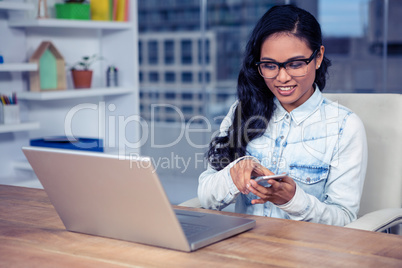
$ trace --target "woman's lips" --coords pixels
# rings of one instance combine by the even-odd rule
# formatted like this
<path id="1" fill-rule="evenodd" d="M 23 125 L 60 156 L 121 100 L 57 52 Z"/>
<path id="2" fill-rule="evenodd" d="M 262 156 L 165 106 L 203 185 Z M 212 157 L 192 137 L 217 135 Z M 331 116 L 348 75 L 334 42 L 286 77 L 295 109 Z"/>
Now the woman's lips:
<path id="1" fill-rule="evenodd" d="M 296 87 L 297 86 L 278 86 L 277 89 L 279 93 L 280 94 L 285 96 L 289 96 L 290 95 L 295 91 Z"/>

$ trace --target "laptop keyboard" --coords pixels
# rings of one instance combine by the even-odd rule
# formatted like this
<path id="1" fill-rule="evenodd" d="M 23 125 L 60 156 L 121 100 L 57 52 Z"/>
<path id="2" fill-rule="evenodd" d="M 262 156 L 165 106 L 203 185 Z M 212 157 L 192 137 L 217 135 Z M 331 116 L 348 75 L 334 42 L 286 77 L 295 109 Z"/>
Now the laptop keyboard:
<path id="1" fill-rule="evenodd" d="M 186 236 L 186 237 L 190 237 L 201 233 L 211 228 L 207 226 L 205 226 L 194 224 L 184 223 L 182 222 L 180 223 L 184 232 Z"/>

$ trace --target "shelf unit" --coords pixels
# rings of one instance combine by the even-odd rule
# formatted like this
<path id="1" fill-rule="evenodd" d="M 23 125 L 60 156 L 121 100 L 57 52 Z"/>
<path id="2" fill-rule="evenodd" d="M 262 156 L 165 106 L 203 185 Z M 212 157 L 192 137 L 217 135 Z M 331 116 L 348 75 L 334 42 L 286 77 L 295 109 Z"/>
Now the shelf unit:
<path id="1" fill-rule="evenodd" d="M 39 129 L 40 125 L 39 122 L 23 122 L 19 124 L 0 124 L 0 133 L 4 133 L 24 131 Z M 0 72 L 21 72 L 36 71 L 38 68 L 37 64 L 33 63 L 10 63 L 6 64 L 0 64 Z M 24 8 L 21 8 L 26 6 L 18 5 L 6 5 L 10 3 L 3 2 L 5 3 L 0 2 L 0 4 L 7 4 L 5 5 L 0 5 L 0 9 L 5 6 L 13 7 L 15 10 L 17 6 L 20 10 Z M 11 3 L 14 4 L 19 4 L 17 3 Z"/>
<path id="2" fill-rule="evenodd" d="M 55 19 L 16 19 L 14 20 L 10 20 L 8 24 L 11 27 L 34 28 L 75 28 L 98 29 L 121 30 L 131 29 L 133 24 L 129 22 L 119 22 L 97 21 L 87 21 L 83 20 L 81 21 L 77 20 Z"/>
<path id="3" fill-rule="evenodd" d="M 0 10 L 8 10 L 13 11 L 11 10 L 17 11 L 21 11 L 34 10 L 35 7 L 33 3 L 17 2 L 11 2 L 11 0 L 7 0 L 9 1 L 1 1 L 0 4 Z"/>
<path id="4" fill-rule="evenodd" d="M 22 122 L 24 123 L 16 124 L 0 124 L 0 133 L 15 132 L 22 131 L 26 131 L 30 130 L 39 129 L 40 125 L 39 122 Z"/>
<path id="5" fill-rule="evenodd" d="M 118 152 L 122 153 L 139 152 L 138 140 L 140 140 L 139 101 L 137 9 L 136 1 L 130 1 L 129 22 L 91 21 L 51 19 L 37 19 L 32 16 L 35 12 L 34 0 L 29 3 L 20 0 L 0 1 L 0 32 L 7 42 L 0 42 L 0 53 L 4 58 L 5 63 L 0 65 L 0 92 L 7 94 L 15 91 L 19 100 L 22 123 L 14 125 L 0 125 L 0 167 L 4 173 L 0 176 L 0 181 L 10 181 L 10 177 L 20 178 L 21 173 L 32 173 L 21 150 L 21 146 L 28 146 L 30 139 L 46 136 L 72 134 L 79 137 L 103 138 L 106 152 Z M 61 53 L 66 63 L 67 90 L 30 92 L 28 72 L 37 71 L 38 66 L 27 61 L 42 41 L 51 41 Z M 92 87 L 87 89 L 73 89 L 69 67 L 84 56 L 98 54 L 103 59 L 92 64 L 93 76 Z M 106 69 L 110 64 L 119 68 L 119 87 L 106 87 Z"/>
<path id="6" fill-rule="evenodd" d="M 0 72 L 18 72 L 31 71 L 35 71 L 39 68 L 38 67 L 36 63 L 8 63 L 6 64 L 0 64 Z"/>
<path id="7" fill-rule="evenodd" d="M 49 100 L 55 100 L 66 99 L 79 98 L 92 97 L 109 96 L 127 94 L 133 93 L 133 88 L 116 87 L 118 88 L 102 88 L 90 89 L 68 90 L 59 91 L 43 92 L 22 92 L 18 95 L 20 100 L 34 100 L 38 101 Z"/>

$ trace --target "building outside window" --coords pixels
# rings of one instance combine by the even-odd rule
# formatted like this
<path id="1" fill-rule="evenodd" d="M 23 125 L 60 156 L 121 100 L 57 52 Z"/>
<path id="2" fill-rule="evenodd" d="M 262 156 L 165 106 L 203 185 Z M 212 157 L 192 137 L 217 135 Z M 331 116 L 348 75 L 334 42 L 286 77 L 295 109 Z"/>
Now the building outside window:
<path id="1" fill-rule="evenodd" d="M 191 93 L 182 93 L 181 96 L 182 100 L 192 100 L 193 98 L 193 94 Z"/>
<path id="2" fill-rule="evenodd" d="M 148 44 L 148 63 L 151 64 L 157 64 L 158 62 L 158 45 L 157 41 L 149 41 Z"/>
<path id="3" fill-rule="evenodd" d="M 235 99 L 237 78 L 245 46 L 251 31 L 258 19 L 272 6 L 278 4 L 294 4 L 312 13 L 321 24 L 327 56 L 332 62 L 325 92 L 349 92 L 357 93 L 376 92 L 401 93 L 402 77 L 399 70 L 402 63 L 402 21 L 399 16 L 402 12 L 402 1 L 398 0 L 274 0 L 206 0 L 205 32 L 201 32 L 201 0 L 153 0 L 152 4 L 148 1 L 138 1 L 139 19 L 139 40 L 140 82 L 141 92 L 158 91 L 162 93 L 158 99 L 152 99 L 152 103 L 167 103 L 182 109 L 186 117 L 201 115 L 212 117 L 225 114 Z M 165 117 L 161 108 L 160 121 L 172 122 L 181 118 Z M 150 104 L 146 94 L 142 94 L 141 102 Z M 185 92 L 191 92 L 193 97 L 191 100 L 184 97 Z M 163 73 L 163 79 L 151 73 Z M 386 18 L 389 26 L 384 31 Z M 189 109 L 190 102 L 194 109 Z M 204 46 L 201 45 L 204 37 Z"/>
<path id="4" fill-rule="evenodd" d="M 209 64 L 210 60 L 210 44 L 209 40 L 205 40 L 205 62 L 202 61 L 202 40 L 198 40 L 198 63 L 201 64 L 206 63 L 204 64 Z"/>
<path id="5" fill-rule="evenodd" d="M 144 44 L 140 41 L 139 40 L 138 49 L 138 58 L 139 64 L 142 64 L 143 62 L 143 50 L 142 45 Z"/>
<path id="6" fill-rule="evenodd" d="M 183 72 L 182 75 L 182 82 L 185 83 L 191 83 L 193 80 L 193 74 L 190 72 Z"/>
<path id="7" fill-rule="evenodd" d="M 203 76 L 205 76 L 205 80 L 208 84 L 210 81 L 210 73 L 208 72 L 199 72 L 198 75 L 199 82 L 202 83 L 203 79 Z"/>
<path id="8" fill-rule="evenodd" d="M 176 81 L 175 74 L 174 72 L 166 72 L 165 75 L 165 82 L 170 83 L 174 83 Z"/>
<path id="9" fill-rule="evenodd" d="M 181 43 L 181 63 L 184 64 L 192 64 L 192 41 L 190 40 L 182 40 Z"/>
<path id="10" fill-rule="evenodd" d="M 165 64 L 173 64 L 174 62 L 175 57 L 174 56 L 174 41 L 172 40 L 168 40 L 164 41 L 164 59 Z"/>
<path id="11" fill-rule="evenodd" d="M 157 72 L 150 72 L 149 75 L 149 81 L 154 82 L 158 82 L 159 80 L 159 73 Z"/>
<path id="12" fill-rule="evenodd" d="M 170 100 L 168 99 L 172 100 L 170 99 L 175 99 L 176 97 L 176 93 L 172 92 L 168 92 L 164 94 L 165 99 Z"/>

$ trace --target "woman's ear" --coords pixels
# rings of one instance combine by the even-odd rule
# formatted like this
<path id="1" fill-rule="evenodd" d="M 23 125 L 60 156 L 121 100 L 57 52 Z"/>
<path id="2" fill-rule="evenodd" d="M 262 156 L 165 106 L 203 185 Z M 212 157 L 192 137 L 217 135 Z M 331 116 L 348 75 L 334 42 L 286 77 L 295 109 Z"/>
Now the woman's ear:
<path id="1" fill-rule="evenodd" d="M 323 60 L 324 56 L 325 48 L 324 46 L 321 46 L 316 59 L 317 59 L 316 62 L 316 69 L 319 69 Z"/>

